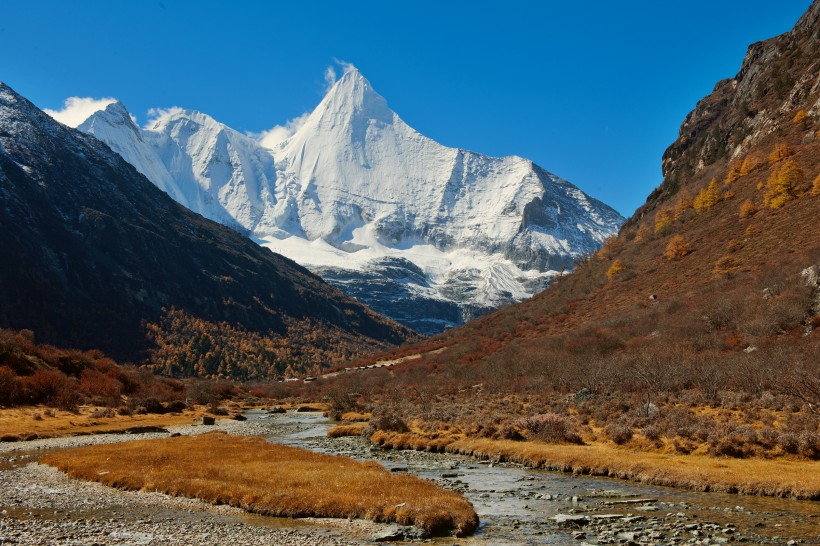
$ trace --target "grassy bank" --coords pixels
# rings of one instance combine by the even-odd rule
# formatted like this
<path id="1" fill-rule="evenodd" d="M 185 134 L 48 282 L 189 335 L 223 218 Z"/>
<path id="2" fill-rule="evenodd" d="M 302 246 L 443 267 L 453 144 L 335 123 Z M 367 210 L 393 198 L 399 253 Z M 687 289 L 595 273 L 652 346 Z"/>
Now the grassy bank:
<path id="1" fill-rule="evenodd" d="M 367 427 L 367 423 L 353 423 L 351 424 L 341 424 L 333 427 L 328 430 L 327 435 L 332 438 L 347 436 L 361 436 L 364 431 Z"/>
<path id="2" fill-rule="evenodd" d="M 710 491 L 816 500 L 820 499 L 820 462 L 787 458 L 769 459 L 755 458 L 739 459 L 693 454 L 685 455 L 632 450 L 599 441 L 585 445 L 551 444 L 533 441 L 518 441 L 457 437 L 430 439 L 418 434 L 377 431 L 370 439 L 377 444 L 398 449 L 423 449 L 468 455 L 483 459 L 520 463 L 529 467 L 625 479 L 647 484 L 667 486 L 699 491 Z"/>
<path id="3" fill-rule="evenodd" d="M 191 437 L 181 437 L 92 446 L 62 451 L 46 455 L 41 462 L 57 467 L 76 478 L 95 481 L 123 489 L 156 491 L 239 507 L 251 512 L 272 516 L 360 518 L 418 526 L 435 535 L 454 533 L 460 536 L 472 533 L 478 525 L 478 518 L 470 503 L 459 494 L 442 489 L 429 482 L 410 476 L 395 476 L 377 463 L 361 463 L 345 458 L 319 454 L 300 449 L 268 443 L 261 438 L 230 436 L 219 432 Z"/>
<path id="4" fill-rule="evenodd" d="M 174 413 L 121 415 L 109 408 L 90 407 L 81 407 L 74 411 L 67 411 L 41 406 L 0 409 L 0 441 L 17 441 L 68 436 L 121 432 L 137 427 L 164 427 L 190 424 L 207 413 L 206 408 L 202 406 Z"/>

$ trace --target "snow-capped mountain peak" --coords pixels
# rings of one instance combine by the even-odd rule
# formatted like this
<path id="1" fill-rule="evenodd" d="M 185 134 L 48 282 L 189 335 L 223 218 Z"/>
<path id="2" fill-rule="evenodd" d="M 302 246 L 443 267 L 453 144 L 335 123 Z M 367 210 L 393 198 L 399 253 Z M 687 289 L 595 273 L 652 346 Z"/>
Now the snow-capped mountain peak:
<path id="1" fill-rule="evenodd" d="M 357 121 L 363 121 L 374 120 L 388 123 L 392 122 L 394 114 L 383 97 L 374 90 L 370 82 L 355 68 L 351 67 L 330 89 L 317 107 L 309 117 L 306 125 L 314 125 L 329 129 L 337 128 L 340 124 L 349 126 Z"/>
<path id="2" fill-rule="evenodd" d="M 418 133 L 389 108 L 387 102 L 357 69 L 348 69 L 296 131 L 271 151 L 251 139 L 200 113 L 176 108 L 161 112 L 146 128 L 135 135 L 116 104 L 89 119 L 81 128 L 98 136 L 178 201 L 212 219 L 246 230 L 267 246 L 315 270 L 385 314 L 428 332 L 458 322 L 478 312 L 527 297 L 545 286 L 557 270 L 570 265 L 575 256 L 596 250 L 605 237 L 616 232 L 623 219 L 618 213 L 526 159 L 514 156 L 496 158 L 442 145 Z M 399 301 L 428 302 L 413 309 Z M 104 116 L 106 123 L 92 119 Z"/>

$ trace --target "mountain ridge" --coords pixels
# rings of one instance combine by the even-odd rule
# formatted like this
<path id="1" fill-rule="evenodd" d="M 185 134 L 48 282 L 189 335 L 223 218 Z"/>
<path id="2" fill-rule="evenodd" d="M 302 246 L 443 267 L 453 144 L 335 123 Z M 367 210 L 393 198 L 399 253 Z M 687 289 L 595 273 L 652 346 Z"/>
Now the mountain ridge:
<path id="1" fill-rule="evenodd" d="M 0 265 L 0 321 L 5 327 L 33 329 L 44 342 L 66 346 L 101 349 L 118 359 L 141 361 L 150 347 L 144 323 L 160 323 L 165 311 L 184 310 L 194 318 L 232 325 L 285 342 L 296 324 L 315 329 L 312 343 L 325 349 L 327 355 L 345 356 L 405 340 L 411 332 L 363 307 L 291 260 L 264 249 L 229 228 L 205 219 L 178 204 L 98 139 L 59 124 L 4 84 L 0 84 L 0 191 L 2 195 L 0 251 L 11 258 Z M 281 352 L 294 362 L 300 361 L 297 353 Z"/>
<path id="2" fill-rule="evenodd" d="M 95 113 L 81 126 L 139 164 L 139 155 L 152 156 L 165 165 L 181 201 L 206 216 L 250 234 L 263 244 L 322 274 L 375 309 L 428 333 L 513 301 L 519 301 L 544 288 L 561 270 L 571 267 L 575 257 L 595 251 L 606 236 L 614 232 L 623 220 L 615 211 L 528 160 L 515 156 L 493 158 L 461 149 L 445 147 L 413 130 L 394 112 L 355 67 L 341 77 L 292 135 L 268 151 L 218 122 L 208 128 L 198 119 L 207 115 L 178 109 L 163 112 L 142 131 L 145 154 L 129 153 L 134 142 L 132 130 L 107 131 L 106 111 Z M 178 126 L 191 126 L 190 140 L 197 140 L 199 147 L 186 146 Z M 406 264 L 405 283 L 392 273 L 399 262 Z M 378 298 L 367 294 L 374 278 L 381 285 Z M 418 314 L 400 300 L 399 294 L 417 303 Z M 417 278 L 415 270 L 423 271 L 422 283 L 408 281 Z M 219 143 L 217 133 L 233 136 Z M 157 186 L 168 186 L 162 174 Z M 140 169 L 144 174 L 153 170 L 150 165 Z M 186 166 L 175 171 L 167 166 Z"/>

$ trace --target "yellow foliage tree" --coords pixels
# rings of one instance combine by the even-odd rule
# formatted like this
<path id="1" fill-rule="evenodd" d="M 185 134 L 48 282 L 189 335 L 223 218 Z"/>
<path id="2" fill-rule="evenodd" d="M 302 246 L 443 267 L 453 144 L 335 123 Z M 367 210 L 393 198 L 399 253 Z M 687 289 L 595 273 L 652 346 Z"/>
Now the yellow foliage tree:
<path id="1" fill-rule="evenodd" d="M 794 161 L 790 160 L 785 162 L 772 172 L 767 181 L 764 201 L 770 208 L 775 209 L 780 208 L 788 202 L 800 196 L 800 185 L 803 180 L 803 172 Z"/>
<path id="2" fill-rule="evenodd" d="M 717 260 L 713 268 L 713 272 L 717 275 L 722 275 L 728 277 L 732 276 L 737 270 L 740 264 L 739 264 L 738 260 L 731 256 L 723 256 Z"/>
<path id="3" fill-rule="evenodd" d="M 606 274 L 608 279 L 611 280 L 618 276 L 622 273 L 625 268 L 621 260 L 616 258 L 612 263 Z"/>
<path id="4" fill-rule="evenodd" d="M 598 256 L 601 258 L 609 258 L 613 257 L 623 248 L 624 242 L 619 238 L 615 236 L 611 236 L 605 239 L 601 247 L 598 252 Z"/>
<path id="5" fill-rule="evenodd" d="M 701 190 L 695 198 L 693 204 L 694 209 L 699 213 L 702 213 L 718 203 L 721 199 L 721 194 L 717 179 L 713 178 L 708 187 Z"/>
<path id="6" fill-rule="evenodd" d="M 812 192 L 810 193 L 814 196 L 820 196 L 820 174 L 818 174 L 813 181 Z"/>
<path id="7" fill-rule="evenodd" d="M 744 159 L 740 167 L 739 172 L 739 176 L 746 176 L 760 164 L 760 160 L 756 156 L 752 155 L 747 155 Z"/>
<path id="8" fill-rule="evenodd" d="M 668 208 L 664 208 L 656 212 L 655 219 L 655 228 L 654 226 L 655 233 L 659 233 L 674 220 L 674 214 L 672 209 Z"/>
<path id="9" fill-rule="evenodd" d="M 739 218 L 743 219 L 753 215 L 757 212 L 757 210 L 752 200 L 748 199 L 743 202 L 740 208 L 739 213 Z"/>
<path id="10" fill-rule="evenodd" d="M 792 120 L 792 122 L 796 124 L 804 121 L 807 119 L 808 115 L 807 111 L 803 109 L 799 109 L 796 113 Z"/>
<path id="11" fill-rule="evenodd" d="M 688 254 L 692 251 L 691 247 L 681 235 L 674 235 L 669 241 L 664 252 L 664 256 L 666 259 L 671 261 L 680 259 Z"/>
<path id="12" fill-rule="evenodd" d="M 645 240 L 649 233 L 649 228 L 645 225 L 647 224 L 642 224 L 639 228 L 636 235 L 635 240 L 637 242 L 639 242 Z"/>
<path id="13" fill-rule="evenodd" d="M 741 171 L 742 163 L 737 160 L 731 162 L 728 170 L 724 180 L 724 184 L 729 184 L 734 181 L 738 179 L 741 175 Z"/>
<path id="14" fill-rule="evenodd" d="M 687 190 L 681 191 L 676 200 L 673 211 L 673 219 L 676 221 L 680 220 L 685 212 L 692 206 L 693 202 L 691 195 Z"/>
<path id="15" fill-rule="evenodd" d="M 776 146 L 769 156 L 769 160 L 770 164 L 775 164 L 782 161 L 793 154 L 792 148 L 788 144 L 782 143 Z"/>

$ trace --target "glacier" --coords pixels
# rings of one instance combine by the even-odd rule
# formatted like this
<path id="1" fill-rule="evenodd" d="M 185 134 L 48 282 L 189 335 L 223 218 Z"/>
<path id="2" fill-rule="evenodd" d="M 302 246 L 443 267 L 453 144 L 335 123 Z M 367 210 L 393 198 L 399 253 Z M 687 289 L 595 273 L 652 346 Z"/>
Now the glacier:
<path id="1" fill-rule="evenodd" d="M 423 333 L 434 333 L 463 322 L 489 310 L 528 298 L 544 288 L 579 256 L 595 251 L 625 221 L 615 210 L 526 159 L 515 156 L 496 158 L 457 148 L 446 147 L 418 133 L 400 118 L 358 70 L 352 66 L 331 88 L 291 136 L 268 150 L 258 140 L 227 127 L 205 114 L 179 108 L 160 110 L 143 129 L 137 126 L 123 104 L 116 102 L 93 114 L 77 128 L 100 139 L 175 200 L 206 217 L 242 231 L 262 245 L 301 264 L 379 312 Z"/>

